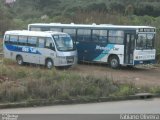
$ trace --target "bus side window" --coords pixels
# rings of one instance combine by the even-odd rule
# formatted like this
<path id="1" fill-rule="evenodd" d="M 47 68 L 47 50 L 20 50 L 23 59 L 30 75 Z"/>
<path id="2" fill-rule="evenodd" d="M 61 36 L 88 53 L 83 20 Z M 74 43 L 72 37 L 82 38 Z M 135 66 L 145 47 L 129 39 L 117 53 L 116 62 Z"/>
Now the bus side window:
<path id="1" fill-rule="evenodd" d="M 95 42 L 99 42 L 99 36 L 95 35 L 92 35 L 92 41 Z"/>
<path id="2" fill-rule="evenodd" d="M 9 43 L 9 40 L 10 36 L 8 35 L 6 35 L 5 38 L 4 42 L 5 40 L 5 44 Z"/>
<path id="3" fill-rule="evenodd" d="M 27 45 L 27 36 L 19 36 L 19 38 L 18 45 Z"/>
<path id="4" fill-rule="evenodd" d="M 91 41 L 91 30 L 89 29 L 78 29 L 77 34 L 77 41 L 80 41 L 87 42 Z"/>
<path id="5" fill-rule="evenodd" d="M 32 27 L 31 26 L 30 31 L 41 31 L 41 29 L 37 27 Z"/>
<path id="6" fill-rule="evenodd" d="M 36 47 L 37 41 L 37 37 L 28 37 L 28 46 L 31 46 Z"/>
<path id="7" fill-rule="evenodd" d="M 108 39 L 109 43 L 114 44 L 124 44 L 124 31 L 118 30 L 110 30 L 109 33 L 109 38 Z"/>
<path id="8" fill-rule="evenodd" d="M 71 37 L 74 42 L 76 41 L 76 29 L 63 29 L 64 34 L 65 33 L 68 33 Z"/>
<path id="9" fill-rule="evenodd" d="M 93 42 L 102 43 L 107 43 L 107 30 L 93 30 L 92 33 L 92 40 Z"/>
<path id="10" fill-rule="evenodd" d="M 51 38 L 46 38 L 45 48 L 52 49 L 50 50 L 55 50 L 55 47 Z"/>
<path id="11" fill-rule="evenodd" d="M 50 31 L 55 31 L 62 32 L 62 29 L 60 28 L 56 28 L 52 27 L 51 26 Z"/>
<path id="12" fill-rule="evenodd" d="M 38 41 L 38 47 L 40 48 L 44 48 L 45 42 L 45 38 L 39 38 Z"/>
<path id="13" fill-rule="evenodd" d="M 17 44 L 18 42 L 18 36 L 16 35 L 11 35 L 10 38 L 10 42 L 8 43 L 13 44 Z"/>
<path id="14" fill-rule="evenodd" d="M 50 31 L 49 27 L 41 27 L 41 31 Z"/>

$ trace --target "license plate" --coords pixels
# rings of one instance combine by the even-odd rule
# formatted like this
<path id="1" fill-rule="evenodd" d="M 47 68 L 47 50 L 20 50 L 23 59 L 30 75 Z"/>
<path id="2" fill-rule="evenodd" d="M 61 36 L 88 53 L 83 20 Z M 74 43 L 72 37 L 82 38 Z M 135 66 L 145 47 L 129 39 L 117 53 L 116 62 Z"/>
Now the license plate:
<path id="1" fill-rule="evenodd" d="M 67 61 L 69 63 L 73 63 L 74 62 L 74 58 L 68 58 Z"/>

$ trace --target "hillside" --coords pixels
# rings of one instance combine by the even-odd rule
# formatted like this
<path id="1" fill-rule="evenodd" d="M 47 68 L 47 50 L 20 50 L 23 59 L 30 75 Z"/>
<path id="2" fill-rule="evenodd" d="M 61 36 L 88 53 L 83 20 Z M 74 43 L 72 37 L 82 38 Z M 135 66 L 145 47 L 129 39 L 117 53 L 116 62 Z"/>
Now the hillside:
<path id="1" fill-rule="evenodd" d="M 27 29 L 27 25 L 30 23 L 41 22 L 45 23 L 46 22 L 51 22 L 72 23 L 70 22 L 79 23 L 85 23 L 89 24 L 93 23 L 100 24 L 116 24 L 129 25 L 127 24 L 134 25 L 147 25 L 156 26 L 158 35 L 157 36 L 157 49 L 160 44 L 159 39 L 160 32 L 159 34 L 160 28 L 160 8 L 160 1 L 158 0 L 15 0 L 17 1 L 13 4 L 9 5 L 4 5 L 4 0 L 0 0 L 0 13 L 1 18 L 0 21 L 0 32 L 4 33 L 3 32 L 9 29 Z"/>
<path id="2" fill-rule="evenodd" d="M 5 0 L 0 0 L 1 3 L 0 8 L 1 11 L 5 11 L 5 13 L 8 17 L 12 17 L 16 23 L 19 19 L 18 23 L 20 24 L 21 22 L 44 21 L 44 22 L 49 21 L 57 21 L 68 22 L 72 21 L 77 22 L 82 22 L 75 19 L 78 17 L 83 17 L 84 13 L 84 16 L 93 17 L 97 19 L 88 20 L 87 22 L 91 22 L 91 23 L 97 20 L 99 18 L 95 16 L 93 16 L 93 13 L 99 13 L 103 15 L 104 17 L 107 15 L 113 15 L 117 16 L 118 15 L 123 17 L 132 16 L 144 16 L 159 17 L 160 15 L 160 1 L 158 0 L 106 0 L 46 0 L 26 0 L 28 1 L 21 0 L 17 0 L 14 4 L 3 7 L 4 1 Z M 127 24 L 131 22 L 127 20 L 126 22 L 125 20 L 124 24 Z M 113 23 L 120 23 L 122 24 L 123 22 L 119 22 L 118 20 Z M 126 18 L 122 18 L 123 21 Z M 109 22 L 107 21 L 101 21 L 104 22 Z M 21 28 L 21 25 L 17 25 L 20 26 Z M 98 15 L 100 14 L 95 14 Z M 84 22 L 86 21 L 81 21 Z"/>
<path id="3" fill-rule="evenodd" d="M 59 15 L 73 15 L 75 12 L 80 10 L 85 11 L 99 11 L 109 13 L 117 13 L 123 15 L 133 14 L 136 15 L 146 15 L 153 16 L 155 17 L 160 16 L 160 1 L 158 0 L 113 0 L 46 0 L 35 0 L 37 1 L 29 0 L 26 1 L 22 0 L 17 0 L 15 4 L 13 6 L 11 10 L 12 10 L 14 14 L 18 17 L 27 17 L 27 15 L 33 15 L 32 17 L 36 16 L 35 17 L 43 15 L 47 15 L 51 17 L 53 17 Z"/>

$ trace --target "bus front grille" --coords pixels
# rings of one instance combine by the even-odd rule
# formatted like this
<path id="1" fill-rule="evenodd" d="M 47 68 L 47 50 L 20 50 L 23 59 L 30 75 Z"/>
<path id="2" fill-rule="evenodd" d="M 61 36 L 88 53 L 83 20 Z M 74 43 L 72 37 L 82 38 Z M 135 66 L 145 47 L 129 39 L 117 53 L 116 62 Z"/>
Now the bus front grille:
<path id="1" fill-rule="evenodd" d="M 74 56 L 67 56 L 66 59 L 67 59 L 67 63 L 74 63 Z"/>

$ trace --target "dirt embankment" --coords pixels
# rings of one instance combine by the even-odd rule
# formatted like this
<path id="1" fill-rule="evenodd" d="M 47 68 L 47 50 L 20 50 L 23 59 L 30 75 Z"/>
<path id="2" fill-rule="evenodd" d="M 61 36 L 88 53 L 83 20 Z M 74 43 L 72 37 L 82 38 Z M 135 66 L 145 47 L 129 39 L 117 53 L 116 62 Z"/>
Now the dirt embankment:
<path id="1" fill-rule="evenodd" d="M 134 68 L 131 68 L 123 67 L 117 70 L 109 68 L 107 65 L 78 65 L 70 69 L 71 72 L 75 72 L 85 76 L 85 75 L 89 75 L 94 76 L 98 78 L 107 77 L 116 81 L 125 82 L 129 82 L 133 83 L 137 85 L 144 86 L 160 86 L 160 66 L 154 66 L 150 65 L 142 66 Z"/>

